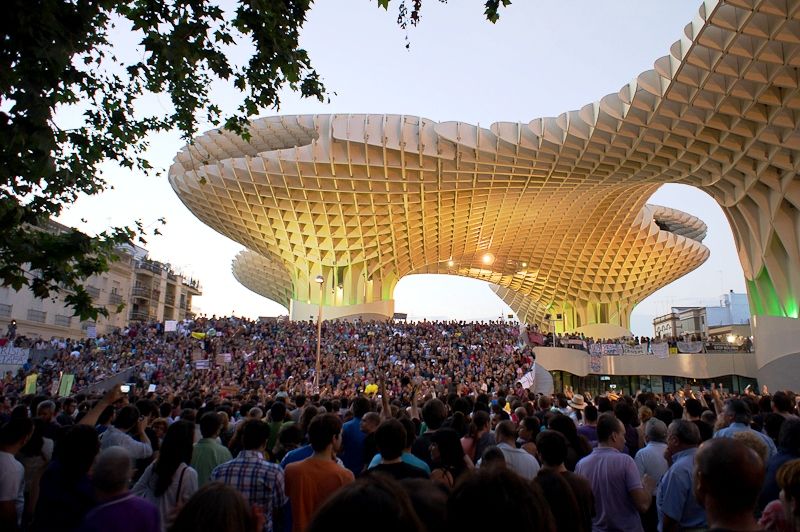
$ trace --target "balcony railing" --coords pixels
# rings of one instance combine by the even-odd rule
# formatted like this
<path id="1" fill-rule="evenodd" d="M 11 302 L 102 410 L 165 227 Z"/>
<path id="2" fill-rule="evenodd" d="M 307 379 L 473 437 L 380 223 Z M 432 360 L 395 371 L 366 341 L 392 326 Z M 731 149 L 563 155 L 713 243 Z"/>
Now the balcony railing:
<path id="1" fill-rule="evenodd" d="M 86 285 L 85 289 L 89 295 L 93 300 L 97 300 L 100 298 L 101 290 L 98 288 L 90 285 Z"/>
<path id="2" fill-rule="evenodd" d="M 46 312 L 32 309 L 29 309 L 27 315 L 27 320 L 41 323 L 45 323 L 47 314 Z"/>
<path id="3" fill-rule="evenodd" d="M 136 268 L 146 270 L 156 274 L 160 275 L 163 269 L 161 265 L 157 263 L 149 261 L 138 261 L 136 264 Z"/>
<path id="4" fill-rule="evenodd" d="M 111 292 L 109 295 L 109 304 L 116 305 L 118 305 L 122 303 L 122 297 L 120 294 Z"/>
<path id="5" fill-rule="evenodd" d="M 132 290 L 132 297 L 139 297 L 150 298 L 152 292 L 150 288 L 139 286 L 135 286 Z"/>
<path id="6" fill-rule="evenodd" d="M 11 317 L 12 311 L 12 305 L 8 304 L 0 304 L 0 317 Z"/>
<path id="7" fill-rule="evenodd" d="M 154 316 L 152 316 L 146 312 L 138 311 L 131 311 L 129 315 L 130 321 L 150 321 L 154 319 Z"/>
<path id="8" fill-rule="evenodd" d="M 175 305 L 175 295 L 171 295 L 169 294 L 165 296 L 165 300 L 164 302 L 166 306 L 169 306 L 174 307 Z"/>

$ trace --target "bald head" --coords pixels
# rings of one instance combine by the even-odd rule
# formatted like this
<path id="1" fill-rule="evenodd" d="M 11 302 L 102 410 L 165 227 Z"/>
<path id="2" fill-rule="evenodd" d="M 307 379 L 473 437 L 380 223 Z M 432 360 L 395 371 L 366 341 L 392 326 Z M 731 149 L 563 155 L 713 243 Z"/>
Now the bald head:
<path id="1" fill-rule="evenodd" d="M 696 454 L 695 463 L 695 494 L 699 503 L 709 512 L 713 511 L 721 516 L 733 516 L 752 513 L 754 509 L 763 484 L 765 473 L 763 463 L 753 450 L 733 438 L 715 438 L 704 443 Z"/>
<path id="2" fill-rule="evenodd" d="M 104 494 L 111 495 L 123 492 L 127 489 L 132 477 L 132 463 L 130 455 L 124 448 L 117 446 L 113 446 L 104 450 L 99 454 L 92 477 L 93 483 L 98 491 Z"/>
<path id="3" fill-rule="evenodd" d="M 515 442 L 516 436 L 516 431 L 513 422 L 508 420 L 504 420 L 499 423 L 495 429 L 495 436 L 498 441 Z"/>

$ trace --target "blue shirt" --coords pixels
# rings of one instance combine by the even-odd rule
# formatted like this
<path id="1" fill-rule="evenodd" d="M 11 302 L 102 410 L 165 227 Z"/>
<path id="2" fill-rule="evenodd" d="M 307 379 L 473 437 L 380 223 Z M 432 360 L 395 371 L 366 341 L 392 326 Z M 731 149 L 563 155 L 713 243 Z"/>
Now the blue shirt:
<path id="1" fill-rule="evenodd" d="M 694 458 L 697 451 L 696 447 L 681 451 L 673 455 L 673 463 L 662 478 L 658 486 L 656 500 L 659 521 L 657 530 L 662 531 L 664 515 L 668 516 L 679 524 L 681 528 L 703 528 L 707 527 L 705 510 L 696 501 L 693 489 L 693 474 Z"/>
<path id="2" fill-rule="evenodd" d="M 750 426 L 743 423 L 733 423 L 729 426 L 719 430 L 714 434 L 714 438 L 727 437 L 731 439 L 735 433 L 746 431 L 750 431 L 760 437 L 768 447 L 769 451 L 769 458 L 774 457 L 777 453 L 776 445 L 770 437 L 760 432 L 753 430 Z"/>
<path id="3" fill-rule="evenodd" d="M 354 418 L 343 425 L 342 434 L 342 451 L 339 455 L 345 467 L 351 471 L 356 476 L 360 474 L 364 464 L 364 442 L 366 435 L 361 431 L 360 426 L 361 418 Z"/>
<path id="4" fill-rule="evenodd" d="M 280 463 L 280 466 L 285 469 L 288 464 L 301 461 L 313 455 L 313 449 L 311 445 L 307 444 L 291 451 L 286 454 Z"/>
<path id="5" fill-rule="evenodd" d="M 401 460 L 405 463 L 412 466 L 419 468 L 423 470 L 430 475 L 431 471 L 429 466 L 423 461 L 418 458 L 412 454 L 408 452 L 403 452 L 401 456 Z M 378 452 L 373 458 L 368 466 L 368 470 L 373 468 L 381 463 L 381 456 Z"/>

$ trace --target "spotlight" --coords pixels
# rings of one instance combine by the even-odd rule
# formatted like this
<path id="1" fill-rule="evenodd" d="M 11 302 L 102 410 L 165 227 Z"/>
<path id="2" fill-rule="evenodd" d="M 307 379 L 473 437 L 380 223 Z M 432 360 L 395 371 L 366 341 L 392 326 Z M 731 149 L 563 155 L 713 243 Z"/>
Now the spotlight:
<path id="1" fill-rule="evenodd" d="M 451 268 L 454 266 L 454 261 L 452 259 L 447 261 L 447 266 Z"/>
<path id="2" fill-rule="evenodd" d="M 483 264 L 487 265 L 491 265 L 494 262 L 495 258 L 491 253 L 487 253 L 483 255 L 482 260 Z"/>

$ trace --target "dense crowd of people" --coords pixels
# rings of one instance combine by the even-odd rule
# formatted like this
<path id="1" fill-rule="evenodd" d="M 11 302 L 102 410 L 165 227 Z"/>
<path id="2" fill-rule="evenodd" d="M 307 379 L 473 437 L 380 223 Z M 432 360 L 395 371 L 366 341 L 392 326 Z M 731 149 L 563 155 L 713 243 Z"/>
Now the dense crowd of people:
<path id="1" fill-rule="evenodd" d="M 141 324 L 95 339 L 53 341 L 53 355 L 6 374 L 0 388 L 0 530 L 242 531 L 365 530 L 475 530 L 515 528 L 526 530 L 755 530 L 800 531 L 800 421 L 795 394 L 784 391 L 731 395 L 716 387 L 667 394 L 591 395 L 567 389 L 548 397 L 520 387 L 517 380 L 530 370 L 535 358 L 513 323 L 466 323 L 324 322 L 320 374 L 316 375 L 316 324 L 305 322 L 257 322 L 231 317 L 189 320 L 167 333 L 161 324 Z M 50 393 L 65 375 L 75 375 L 75 387 L 66 394 Z M 124 390 L 113 377 L 121 374 L 131 374 Z M 98 396 L 95 392 L 106 382 L 115 383 Z M 26 393 L 35 373 L 35 393 Z"/>

